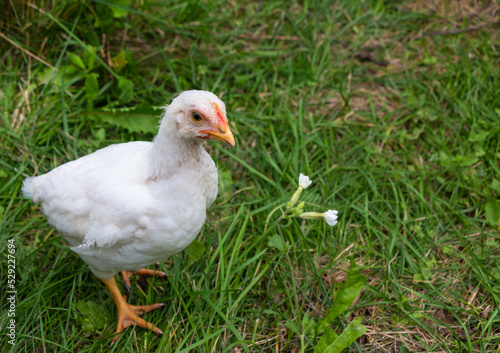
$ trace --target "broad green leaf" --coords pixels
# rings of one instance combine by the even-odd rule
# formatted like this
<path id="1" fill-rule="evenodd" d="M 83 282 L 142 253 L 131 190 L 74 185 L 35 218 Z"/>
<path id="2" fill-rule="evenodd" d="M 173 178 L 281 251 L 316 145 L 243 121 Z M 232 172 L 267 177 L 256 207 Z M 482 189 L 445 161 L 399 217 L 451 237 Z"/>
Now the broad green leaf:
<path id="1" fill-rule="evenodd" d="M 415 273 L 413 276 L 413 282 L 418 283 L 416 282 L 421 282 L 426 280 L 423 274 L 421 273 Z"/>
<path id="2" fill-rule="evenodd" d="M 361 317 L 357 317 L 354 321 L 352 321 L 346 329 L 338 337 L 331 328 L 327 329 L 319 341 L 314 350 L 314 353 L 339 353 L 343 350 L 351 345 L 356 339 L 360 337 L 365 333 L 367 329 L 361 324 Z"/>
<path id="3" fill-rule="evenodd" d="M 306 334 L 312 329 L 313 329 L 316 324 L 315 320 L 314 319 L 310 317 L 310 315 L 309 311 L 306 311 L 302 320 L 302 329 L 304 334 Z"/>
<path id="4" fill-rule="evenodd" d="M 287 319 L 284 325 L 296 334 L 300 334 L 301 333 L 299 328 L 294 322 L 289 319 Z"/>
<path id="5" fill-rule="evenodd" d="M 496 280 L 500 282 L 500 267 L 496 267 L 491 270 L 491 274 Z"/>
<path id="6" fill-rule="evenodd" d="M 92 46 L 87 46 L 84 50 L 82 54 L 82 59 L 87 66 L 90 71 L 93 70 L 95 62 L 96 56 L 95 48 L 91 47 Z"/>
<path id="7" fill-rule="evenodd" d="M 486 203 L 485 208 L 485 212 L 486 218 L 490 224 L 494 226 L 496 225 L 500 225 L 500 206 L 496 200 L 491 200 Z"/>
<path id="8" fill-rule="evenodd" d="M 78 67 L 83 70 L 86 70 L 86 67 L 82 59 L 78 56 L 72 53 L 68 53 L 72 62 Z"/>
<path id="9" fill-rule="evenodd" d="M 100 128 L 94 135 L 97 139 L 101 141 L 105 140 L 106 133 L 104 129 L 105 128 Z"/>
<path id="10" fill-rule="evenodd" d="M 91 73 L 87 75 L 86 74 L 84 88 L 85 88 L 86 96 L 89 101 L 93 101 L 97 97 L 99 90 L 99 85 L 97 80 L 98 74 L 96 73 Z"/>
<path id="11" fill-rule="evenodd" d="M 496 179 L 492 179 L 494 180 L 490 183 L 489 187 L 493 190 L 498 191 L 496 192 L 500 191 L 500 181 Z"/>
<path id="12" fill-rule="evenodd" d="M 86 301 L 88 302 L 82 300 L 75 303 L 73 310 L 73 317 L 82 328 L 83 332 L 86 333 L 93 332 L 100 329 L 104 328 L 108 320 L 104 310 L 103 310 L 101 306 L 91 301 Z"/>
<path id="13" fill-rule="evenodd" d="M 443 254 L 447 255 L 451 255 L 454 254 L 455 251 L 453 247 L 451 246 L 446 245 L 444 246 L 443 246 L 441 250 L 442 250 Z"/>
<path id="14" fill-rule="evenodd" d="M 469 136 L 468 140 L 471 142 L 478 142 L 483 141 L 489 136 L 491 132 L 487 131 L 474 132 L 474 131 L 470 133 Z"/>
<path id="15" fill-rule="evenodd" d="M 115 16 L 113 14 L 112 7 L 116 7 L 114 6 L 110 6 L 98 3 L 96 3 L 96 8 L 95 6 L 97 16 L 95 16 L 94 27 L 97 28 L 101 28 L 105 29 L 109 28 L 113 26 L 113 21 L 115 20 Z"/>
<path id="16" fill-rule="evenodd" d="M 434 121 L 440 117 L 435 113 L 436 112 L 432 109 L 428 108 L 423 108 L 419 110 L 416 113 L 417 116 L 425 120 Z"/>
<path id="17" fill-rule="evenodd" d="M 438 63 L 439 59 L 436 57 L 430 56 L 428 56 L 421 60 L 421 64 L 426 65 L 433 65 Z"/>
<path id="18" fill-rule="evenodd" d="M 332 347 L 329 347 L 333 341 L 334 343 L 338 336 L 331 328 L 327 328 L 324 333 L 321 337 L 316 346 L 314 350 L 314 353 L 321 353 L 328 352 L 328 350 Z"/>
<path id="19" fill-rule="evenodd" d="M 128 61 L 127 61 L 125 52 L 122 50 L 120 53 L 111 59 L 112 64 L 113 68 L 116 72 L 119 72 L 124 68 Z"/>
<path id="20" fill-rule="evenodd" d="M 421 126 L 423 127 L 413 129 L 411 134 L 406 134 L 406 136 L 405 136 L 407 140 L 418 140 L 420 137 L 425 128 L 425 126 Z M 406 130 L 402 130 L 405 131 L 406 133 Z"/>
<path id="21" fill-rule="evenodd" d="M 98 119 L 107 122 L 116 126 L 124 128 L 132 132 L 157 133 L 159 126 L 159 118 L 162 112 L 161 109 L 155 109 L 145 103 L 143 103 L 133 108 L 128 108 L 114 109 L 107 111 L 104 110 L 87 113 L 84 115 L 90 115 L 91 118 Z"/>
<path id="22" fill-rule="evenodd" d="M 456 159 L 457 160 L 459 165 L 462 166 L 470 166 L 478 162 L 479 160 L 479 158 L 473 155 L 468 155 L 466 156 L 457 156 Z"/>
<path id="23" fill-rule="evenodd" d="M 339 289 L 334 299 L 333 305 L 327 312 L 324 318 L 319 322 L 318 333 L 322 332 L 333 323 L 334 320 L 350 307 L 355 299 L 359 296 L 367 281 L 366 277 L 360 274 L 358 267 L 353 258 L 351 261 L 350 266 L 345 284 L 341 289 Z"/>
<path id="24" fill-rule="evenodd" d="M 483 148 L 477 145 L 476 146 L 475 145 L 476 149 L 476 150 L 474 154 L 477 157 L 481 157 L 485 155 L 486 153 Z"/>
<path id="25" fill-rule="evenodd" d="M 133 82 L 125 78 L 121 77 L 120 77 L 118 81 L 118 85 L 121 92 L 120 96 L 120 100 L 125 103 L 130 101 L 133 98 L 134 86 Z"/>
<path id="26" fill-rule="evenodd" d="M 56 86 L 61 87 L 64 79 L 64 83 L 65 87 L 70 86 L 76 82 L 79 81 L 85 77 L 85 72 L 75 66 L 71 65 L 65 65 L 67 66 L 62 66 L 58 69 L 47 68 L 38 73 L 37 76 L 38 81 L 43 84 L 48 84 L 50 83 Z"/>
<path id="27" fill-rule="evenodd" d="M 204 244 L 199 241 L 195 239 L 189 246 L 188 251 L 188 266 L 190 266 L 201 258 L 205 252 L 206 248 Z"/>
<path id="28" fill-rule="evenodd" d="M 111 9 L 113 13 L 113 17 L 118 18 L 126 16 L 128 14 L 131 1 L 132 0 L 109 0 L 106 2 L 108 2 L 107 6 Z"/>
<path id="29" fill-rule="evenodd" d="M 439 154 L 439 158 L 440 162 L 444 165 L 448 164 L 450 160 L 450 158 L 444 151 L 440 151 Z"/>
<path id="30" fill-rule="evenodd" d="M 282 238 L 277 234 L 275 234 L 270 238 L 268 242 L 268 246 L 275 248 L 277 248 L 280 252 L 284 251 L 285 247 L 285 245 Z"/>

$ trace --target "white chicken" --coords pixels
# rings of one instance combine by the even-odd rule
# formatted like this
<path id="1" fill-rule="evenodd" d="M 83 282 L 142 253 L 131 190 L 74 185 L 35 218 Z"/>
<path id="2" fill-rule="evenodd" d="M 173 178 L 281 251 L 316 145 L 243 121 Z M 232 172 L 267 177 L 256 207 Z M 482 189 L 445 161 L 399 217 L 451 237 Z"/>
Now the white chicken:
<path id="1" fill-rule="evenodd" d="M 151 270 L 139 270 L 146 266 L 161 261 L 187 247 L 201 230 L 206 218 L 206 209 L 215 201 L 218 186 L 217 169 L 212 159 L 203 147 L 202 140 L 217 139 L 234 147 L 235 141 L 227 121 L 225 104 L 211 92 L 191 90 L 183 92 L 167 106 L 157 135 L 153 142 L 132 142 L 112 145 L 60 166 L 41 176 L 27 178 L 24 182 L 22 191 L 25 196 L 41 203 L 42 209 L 50 224 L 56 228 L 71 245 L 73 250 L 85 261 L 96 276 L 103 281 L 115 301 L 118 311 L 118 323 L 113 343 L 127 326 L 135 325 L 149 329 L 160 335 L 163 331 L 137 316 L 149 311 L 160 308 L 165 304 L 135 306 L 128 304 L 118 288 L 114 278 L 115 274 L 121 271 L 134 271 L 138 273 L 151 274 Z M 155 274 L 165 275 L 162 271 Z"/>

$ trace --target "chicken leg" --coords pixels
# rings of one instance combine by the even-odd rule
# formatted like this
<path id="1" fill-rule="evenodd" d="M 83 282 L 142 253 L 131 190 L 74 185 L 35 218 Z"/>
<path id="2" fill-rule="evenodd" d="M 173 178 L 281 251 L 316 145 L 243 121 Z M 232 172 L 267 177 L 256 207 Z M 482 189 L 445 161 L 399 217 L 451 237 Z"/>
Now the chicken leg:
<path id="1" fill-rule="evenodd" d="M 161 308 L 166 305 L 162 303 L 142 306 L 136 306 L 128 304 L 118 288 L 114 276 L 109 279 L 101 279 L 108 289 L 116 304 L 118 312 L 118 323 L 112 343 L 113 345 L 118 339 L 122 331 L 127 327 L 135 325 L 139 327 L 151 330 L 158 335 L 162 335 L 163 333 L 159 328 L 139 317 L 141 315 L 150 311 Z"/>

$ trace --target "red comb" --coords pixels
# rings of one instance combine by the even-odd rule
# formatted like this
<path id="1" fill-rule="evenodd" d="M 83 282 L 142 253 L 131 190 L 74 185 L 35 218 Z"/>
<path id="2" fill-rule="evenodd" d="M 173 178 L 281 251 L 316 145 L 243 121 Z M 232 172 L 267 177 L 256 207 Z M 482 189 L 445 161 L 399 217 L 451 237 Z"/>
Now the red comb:
<path id="1" fill-rule="evenodd" d="M 217 113 L 220 123 L 225 124 L 226 124 L 224 117 L 224 116 L 221 111 L 218 105 L 216 104 L 218 103 L 213 102 L 213 105 Z"/>

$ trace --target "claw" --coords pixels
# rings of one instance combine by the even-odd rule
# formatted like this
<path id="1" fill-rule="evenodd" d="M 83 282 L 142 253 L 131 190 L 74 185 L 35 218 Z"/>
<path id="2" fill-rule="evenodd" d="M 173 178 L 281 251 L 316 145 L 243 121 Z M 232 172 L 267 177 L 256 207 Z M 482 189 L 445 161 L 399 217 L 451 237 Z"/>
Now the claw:
<path id="1" fill-rule="evenodd" d="M 130 279 L 132 276 L 133 272 L 131 271 L 121 271 L 120 273 L 124 282 L 126 288 L 129 293 L 131 292 L 131 286 Z"/>
<path id="2" fill-rule="evenodd" d="M 164 307 L 165 303 L 158 303 L 150 305 L 139 306 L 135 306 L 127 303 L 117 286 L 114 277 L 110 279 L 101 279 L 108 289 L 116 304 L 118 311 L 118 321 L 117 328 L 115 332 L 115 336 L 112 341 L 112 345 L 117 341 L 125 328 L 135 325 L 135 326 L 151 330 L 158 335 L 162 335 L 164 333 L 159 328 L 139 317 L 141 315 L 150 311 Z"/>
<path id="3" fill-rule="evenodd" d="M 144 268 L 136 271 L 121 271 L 120 273 L 124 282 L 126 288 L 129 293 L 131 292 L 131 285 L 130 280 L 133 274 L 137 274 L 141 276 L 148 276 L 152 277 L 163 278 L 168 276 L 168 274 L 162 271 L 146 269 Z"/>

